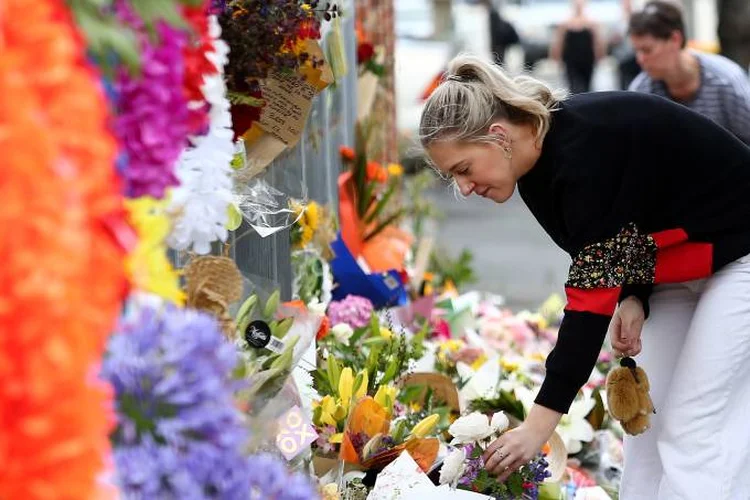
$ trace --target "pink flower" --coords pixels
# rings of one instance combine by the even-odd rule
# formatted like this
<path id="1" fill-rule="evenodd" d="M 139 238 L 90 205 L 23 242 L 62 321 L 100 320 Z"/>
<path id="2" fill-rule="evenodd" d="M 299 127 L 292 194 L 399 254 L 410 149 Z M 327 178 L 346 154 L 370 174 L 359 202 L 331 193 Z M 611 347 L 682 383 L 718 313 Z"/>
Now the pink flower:
<path id="1" fill-rule="evenodd" d="M 374 310 L 372 302 L 368 299 L 364 297 L 352 295 L 348 295 L 346 298 L 340 301 L 334 301 L 330 303 L 327 313 L 330 320 L 331 324 L 336 325 L 341 323 L 345 323 L 355 329 L 364 327 L 368 325 Z"/>
<path id="2" fill-rule="evenodd" d="M 433 322 L 433 328 L 431 336 L 432 339 L 443 340 L 448 340 L 452 337 L 449 323 L 445 319 L 440 318 Z"/>

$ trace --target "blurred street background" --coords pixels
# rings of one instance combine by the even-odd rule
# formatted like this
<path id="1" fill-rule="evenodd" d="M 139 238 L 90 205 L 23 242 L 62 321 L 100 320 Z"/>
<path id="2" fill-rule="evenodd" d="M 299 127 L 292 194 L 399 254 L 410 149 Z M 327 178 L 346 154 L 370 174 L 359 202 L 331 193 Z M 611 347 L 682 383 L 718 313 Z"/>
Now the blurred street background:
<path id="1" fill-rule="evenodd" d="M 415 139 L 423 98 L 450 58 L 460 52 L 471 52 L 492 58 L 488 9 L 493 8 L 518 34 L 519 42 L 508 47 L 504 55 L 505 69 L 516 74 L 525 70 L 559 88 L 566 88 L 566 82 L 561 64 L 548 58 L 549 48 L 558 25 L 573 15 L 573 0 L 396 0 L 396 96 L 398 120 L 404 156 L 410 156 Z M 478 197 L 460 199 L 447 184 L 443 183 L 430 193 L 435 205 L 445 215 L 437 232 L 438 244 L 455 256 L 465 247 L 471 250 L 478 281 L 475 288 L 502 295 L 510 306 L 517 309 L 534 308 L 553 292 L 562 292 L 570 260 L 540 228 L 517 195 L 506 204 L 498 205 Z M 585 6 L 586 15 L 600 26 L 606 45 L 606 56 L 595 66 L 591 90 L 596 91 L 621 89 L 628 82 L 621 82 L 619 67 L 628 56 L 627 33 L 627 11 L 641 8 L 646 0 L 589 0 Z M 723 1 L 728 4 L 735 0 L 682 0 L 690 47 L 710 52 L 719 51 L 717 28 Z M 740 9 L 750 0 L 740 0 L 737 4 Z"/>

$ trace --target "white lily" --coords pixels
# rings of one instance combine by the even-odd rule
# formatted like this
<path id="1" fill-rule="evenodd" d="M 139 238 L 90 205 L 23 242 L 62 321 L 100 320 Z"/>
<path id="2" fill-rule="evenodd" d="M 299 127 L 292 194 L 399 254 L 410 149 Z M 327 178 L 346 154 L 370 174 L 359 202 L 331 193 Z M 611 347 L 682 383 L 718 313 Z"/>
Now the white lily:
<path id="1" fill-rule="evenodd" d="M 594 429 L 586 418 L 596 404 L 595 400 L 591 396 L 590 391 L 584 391 L 582 397 L 574 401 L 567 414 L 563 416 L 556 430 L 562 439 L 569 454 L 574 454 L 579 452 L 582 448 L 582 442 L 589 442 L 593 440 L 594 436 Z"/>

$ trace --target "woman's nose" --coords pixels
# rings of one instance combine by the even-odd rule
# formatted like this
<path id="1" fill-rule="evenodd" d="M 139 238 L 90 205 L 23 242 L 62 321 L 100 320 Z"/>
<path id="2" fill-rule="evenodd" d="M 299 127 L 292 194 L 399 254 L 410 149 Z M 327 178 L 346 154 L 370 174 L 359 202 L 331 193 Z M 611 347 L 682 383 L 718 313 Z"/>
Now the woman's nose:
<path id="1" fill-rule="evenodd" d="M 475 187 L 475 184 L 466 180 L 457 180 L 461 194 L 464 196 L 469 196 L 473 191 Z"/>

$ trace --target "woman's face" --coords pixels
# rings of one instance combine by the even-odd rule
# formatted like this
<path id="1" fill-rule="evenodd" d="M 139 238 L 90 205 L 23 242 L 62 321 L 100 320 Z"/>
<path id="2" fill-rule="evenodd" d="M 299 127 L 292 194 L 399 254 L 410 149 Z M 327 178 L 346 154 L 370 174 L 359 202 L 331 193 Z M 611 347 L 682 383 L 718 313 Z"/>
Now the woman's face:
<path id="1" fill-rule="evenodd" d="M 500 203 L 507 201 L 512 195 L 518 179 L 512 168 L 511 159 L 507 158 L 503 148 L 496 144 L 462 142 L 452 141 L 437 141 L 427 148 L 428 154 L 441 173 L 454 179 L 463 195 L 468 196 L 473 193 Z"/>

